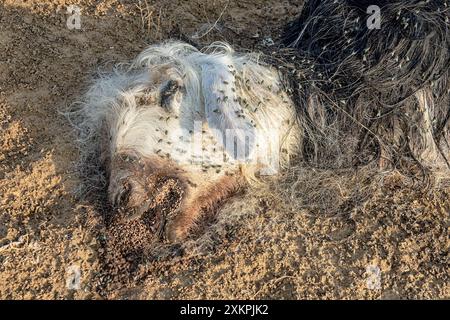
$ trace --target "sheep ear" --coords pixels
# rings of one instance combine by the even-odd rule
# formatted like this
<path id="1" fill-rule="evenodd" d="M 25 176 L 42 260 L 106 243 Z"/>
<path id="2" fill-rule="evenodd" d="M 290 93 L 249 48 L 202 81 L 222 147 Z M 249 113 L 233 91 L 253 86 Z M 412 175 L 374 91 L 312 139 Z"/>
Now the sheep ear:
<path id="1" fill-rule="evenodd" d="M 170 79 L 162 84 L 161 88 L 160 97 L 160 102 L 161 106 L 169 111 L 178 111 L 179 107 L 179 97 L 180 89 L 182 85 L 181 81 Z"/>
<path id="2" fill-rule="evenodd" d="M 214 63 L 208 63 L 201 66 L 201 72 L 202 88 L 204 99 L 206 121 L 212 130 L 218 141 L 222 142 L 226 151 L 230 157 L 239 160 L 248 160 L 255 146 L 255 129 L 250 120 L 244 111 L 244 107 L 240 103 L 241 99 L 238 99 L 238 91 L 235 85 L 235 78 L 232 72 L 234 69 L 230 60 L 225 57 L 218 58 Z"/>

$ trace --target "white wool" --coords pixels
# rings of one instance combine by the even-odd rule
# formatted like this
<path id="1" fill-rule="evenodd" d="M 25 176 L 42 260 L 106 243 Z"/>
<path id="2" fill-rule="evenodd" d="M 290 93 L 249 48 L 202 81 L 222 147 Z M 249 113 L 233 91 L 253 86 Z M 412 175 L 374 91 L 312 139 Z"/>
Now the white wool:
<path id="1" fill-rule="evenodd" d="M 187 44 L 178 42 L 169 42 L 147 47 L 128 68 L 117 68 L 113 73 L 99 77 L 88 91 L 78 113 L 82 119 L 79 124 L 82 139 L 87 140 L 99 135 L 102 126 L 105 122 L 109 128 L 110 156 L 131 150 L 143 156 L 158 156 L 170 158 L 186 171 L 204 173 L 212 179 L 225 171 L 245 167 L 251 172 L 257 168 L 264 174 L 275 173 L 287 164 L 290 155 L 296 152 L 299 145 L 299 132 L 293 105 L 287 95 L 283 91 L 277 71 L 259 62 L 257 55 L 242 55 L 234 53 L 229 45 L 222 43 L 215 43 L 201 51 Z M 180 89 L 173 98 L 169 110 L 160 104 L 162 89 L 171 79 L 180 85 Z"/>

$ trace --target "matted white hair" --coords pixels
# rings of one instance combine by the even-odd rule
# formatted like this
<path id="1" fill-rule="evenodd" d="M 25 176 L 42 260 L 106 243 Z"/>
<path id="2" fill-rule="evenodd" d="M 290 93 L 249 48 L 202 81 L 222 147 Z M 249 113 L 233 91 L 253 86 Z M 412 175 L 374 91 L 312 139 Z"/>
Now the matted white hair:
<path id="1" fill-rule="evenodd" d="M 188 44 L 179 42 L 167 42 L 148 47 L 130 65 L 118 65 L 112 73 L 100 75 L 86 93 L 85 98 L 71 115 L 76 115 L 74 122 L 78 128 L 82 151 L 85 159 L 97 158 L 102 127 L 108 123 L 109 153 L 112 155 L 131 150 L 144 157 L 157 155 L 171 159 L 188 172 L 202 174 L 212 180 L 226 171 L 239 169 L 251 180 L 256 170 L 264 174 L 272 174 L 288 164 L 290 155 L 296 152 L 300 144 L 299 130 L 293 105 L 284 91 L 277 71 L 261 62 L 258 54 L 238 54 L 226 43 L 214 43 L 200 51 Z"/>

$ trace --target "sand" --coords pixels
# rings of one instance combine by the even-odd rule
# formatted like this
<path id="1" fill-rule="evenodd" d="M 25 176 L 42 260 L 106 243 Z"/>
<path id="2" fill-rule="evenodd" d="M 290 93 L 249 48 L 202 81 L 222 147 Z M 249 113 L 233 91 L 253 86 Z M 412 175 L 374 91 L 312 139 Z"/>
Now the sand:
<path id="1" fill-rule="evenodd" d="M 268 181 L 268 187 L 249 191 L 230 200 L 202 234 L 179 246 L 155 242 L 144 220 L 105 222 L 109 209 L 76 197 L 81 181 L 76 170 L 78 155 L 74 134 L 62 112 L 81 95 L 98 69 L 107 70 L 115 63 L 131 59 L 148 44 L 174 37 L 204 45 L 215 40 L 225 40 L 242 49 L 249 50 L 266 46 L 279 36 L 281 26 L 301 9 L 297 1 L 180 1 L 92 1 L 23 1 L 1 0 L 0 8 L 0 299 L 186 299 L 220 298 L 235 299 L 397 299 L 450 299 L 450 288 L 448 264 L 449 238 L 450 187 L 444 185 L 427 189 L 422 185 L 396 173 L 373 174 L 370 170 L 362 172 L 320 172 L 303 169 L 289 173 L 279 181 Z M 67 7 L 70 3 L 81 7 L 81 30 L 69 30 L 66 25 Z"/>

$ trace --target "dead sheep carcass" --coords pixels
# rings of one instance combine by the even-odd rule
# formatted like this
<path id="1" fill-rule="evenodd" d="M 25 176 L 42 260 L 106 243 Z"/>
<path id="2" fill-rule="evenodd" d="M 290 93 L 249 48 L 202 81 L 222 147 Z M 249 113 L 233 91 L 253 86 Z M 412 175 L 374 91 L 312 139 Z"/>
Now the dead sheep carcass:
<path id="1" fill-rule="evenodd" d="M 261 175 L 273 174 L 287 166 L 294 157 L 306 166 L 329 169 L 376 164 L 381 168 L 402 169 L 412 167 L 415 173 L 441 173 L 448 178 L 450 128 L 450 38 L 448 1 L 359 1 L 307 0 L 299 17 L 287 26 L 281 41 L 266 54 L 236 54 L 227 44 L 215 43 L 200 51 L 186 43 L 170 42 L 149 47 L 129 66 L 122 66 L 96 80 L 74 113 L 78 129 L 85 166 L 85 177 L 95 179 L 102 178 L 99 167 L 105 167 L 109 204 L 130 218 L 146 216 L 153 231 L 173 241 L 184 239 L 195 228 L 201 217 L 217 208 L 220 203 L 247 184 L 258 183 Z M 380 28 L 369 28 L 367 10 L 370 4 L 380 8 L 381 20 Z"/>
<path id="2" fill-rule="evenodd" d="M 91 179 L 99 179 L 100 167 L 104 167 L 109 204 L 131 219 L 147 215 L 154 232 L 175 241 L 185 238 L 195 226 L 201 216 L 215 209 L 217 205 L 247 184 L 258 183 L 258 176 L 273 174 L 286 165 L 298 146 L 299 130 L 293 105 L 282 87 L 276 70 L 261 63 L 257 54 L 238 55 L 226 44 L 216 43 L 201 51 L 187 44 L 174 41 L 147 47 L 129 66 L 119 66 L 114 72 L 98 77 L 72 115 L 75 124 L 78 128 L 85 168 L 85 176 Z"/>

